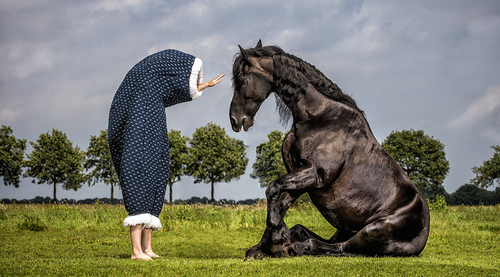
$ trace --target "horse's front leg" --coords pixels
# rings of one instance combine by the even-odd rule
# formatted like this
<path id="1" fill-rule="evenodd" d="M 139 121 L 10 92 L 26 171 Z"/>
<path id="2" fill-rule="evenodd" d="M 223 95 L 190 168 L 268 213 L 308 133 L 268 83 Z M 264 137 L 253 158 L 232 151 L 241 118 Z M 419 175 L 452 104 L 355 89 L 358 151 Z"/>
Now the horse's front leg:
<path id="1" fill-rule="evenodd" d="M 283 219 L 288 209 L 293 203 L 306 189 L 317 185 L 317 177 L 316 170 L 311 166 L 307 167 L 303 167 L 293 172 L 279 178 L 272 182 L 266 191 L 267 202 L 267 212 L 266 229 L 260 242 L 246 252 L 246 258 L 260 258 L 265 255 L 274 256 L 279 256 L 286 245 L 290 243 L 290 233 Z"/>
<path id="2" fill-rule="evenodd" d="M 290 206 L 298 197 L 309 189 L 318 187 L 318 178 L 316 168 L 312 166 L 304 166 L 295 171 L 294 171 L 279 178 L 272 182 L 266 191 L 266 197 L 268 202 L 267 221 L 267 227 L 277 227 L 283 224 L 283 218 L 287 210 Z"/>
<path id="3" fill-rule="evenodd" d="M 245 257 L 248 259 L 261 259 L 266 256 L 277 257 L 282 256 L 282 248 L 290 241 L 290 234 L 288 229 L 283 220 L 269 220 L 272 218 L 279 218 L 279 215 L 284 216 L 287 210 L 300 195 L 293 193 L 283 192 L 279 198 L 280 199 L 272 198 L 268 198 L 267 207 L 267 225 L 264 233 L 259 243 L 247 250 Z M 274 186 L 274 181 L 270 186 Z M 278 216 L 273 215 L 277 212 Z"/>
<path id="4" fill-rule="evenodd" d="M 277 203 L 272 203 L 268 199 L 267 208 L 267 225 L 263 235 L 259 243 L 246 251 L 245 258 L 248 259 L 261 259 L 266 256 L 277 257 L 281 256 L 281 251 L 283 247 L 289 240 L 290 236 L 289 231 L 286 225 L 281 219 L 276 226 L 272 226 L 269 224 L 270 212 L 277 210 L 273 207 L 277 206 Z M 283 193 L 281 204 L 283 206 L 289 206 L 299 197 L 293 197 L 287 193 Z"/>

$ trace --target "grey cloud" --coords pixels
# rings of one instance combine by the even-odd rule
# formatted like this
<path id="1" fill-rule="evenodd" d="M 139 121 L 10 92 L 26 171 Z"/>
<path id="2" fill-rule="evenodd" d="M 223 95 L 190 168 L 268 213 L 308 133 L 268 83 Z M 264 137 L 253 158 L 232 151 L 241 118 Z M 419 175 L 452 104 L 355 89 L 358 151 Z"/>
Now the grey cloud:
<path id="1" fill-rule="evenodd" d="M 233 57 L 238 51 L 237 44 L 252 48 L 260 38 L 265 45 L 275 44 L 313 64 L 355 99 L 366 114 L 376 136 L 381 142 L 393 129 L 421 129 L 442 141 L 451 163 L 451 171 L 444 184 L 450 193 L 473 177 L 470 168 L 491 157 L 489 145 L 498 144 L 498 110 L 494 109 L 483 117 L 474 114 L 471 107 L 488 95 L 489 89 L 498 88 L 498 62 L 500 58 L 500 2 L 457 0 L 407 2 L 390 0 L 378 1 L 268 1 L 264 0 L 248 1 L 133 1 L 1 1 L 0 9 L 0 124 L 12 126 L 16 137 L 32 140 L 54 127 L 59 129 L 83 149 L 87 147 L 90 136 L 107 127 L 107 114 L 113 95 L 126 73 L 134 64 L 147 55 L 166 48 L 176 48 L 203 58 L 205 79 L 212 78 L 224 72 L 229 74 L 215 89 L 207 90 L 201 99 L 167 109 L 168 126 L 190 136 L 196 128 L 211 122 L 221 125 L 232 136 L 242 140 L 247 144 L 250 163 L 245 176 L 238 181 L 216 187 L 216 198 L 246 199 L 265 196 L 257 181 L 248 177 L 256 146 L 265 140 L 268 133 L 275 129 L 284 131 L 275 112 L 273 96 L 267 100 L 258 112 L 255 126 L 247 133 L 234 133 L 230 128 L 228 110 L 232 94 L 230 73 Z M 189 178 L 184 178 L 180 185 L 174 185 L 174 198 L 202 197 L 204 185 L 193 185 Z M 102 185 L 77 192 L 63 192 L 62 197 L 108 197 L 109 186 Z M 32 184 L 26 179 L 19 189 L 0 186 L 0 194 L 20 198 L 29 193 Z"/>

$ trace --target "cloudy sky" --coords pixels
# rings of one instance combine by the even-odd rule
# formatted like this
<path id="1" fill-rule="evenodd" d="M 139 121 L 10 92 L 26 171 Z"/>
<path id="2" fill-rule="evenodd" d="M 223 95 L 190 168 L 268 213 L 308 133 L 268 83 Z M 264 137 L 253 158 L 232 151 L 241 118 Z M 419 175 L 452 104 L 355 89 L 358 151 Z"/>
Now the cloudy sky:
<path id="1" fill-rule="evenodd" d="M 248 132 L 235 133 L 231 130 L 228 113 L 232 95 L 230 69 L 239 44 L 246 48 L 253 47 L 261 38 L 264 45 L 275 45 L 313 64 L 357 101 L 359 107 L 364 110 L 377 139 L 381 142 L 394 130 L 419 129 L 444 143 L 451 170 L 444 183 L 446 190 L 451 193 L 474 177 L 470 167 L 477 166 L 494 155 L 490 145 L 500 144 L 500 2 L 495 0 L 422 0 L 418 1 L 286 0 L 221 0 L 217 1 L 201 0 L 106 0 L 98 1 L 28 0 L 1 0 L 0 8 L 0 124 L 11 126 L 16 137 L 34 141 L 42 134 L 56 128 L 67 134 L 74 144 L 85 150 L 91 136 L 106 128 L 109 108 L 113 95 L 129 69 L 145 56 L 167 48 L 179 49 L 203 59 L 205 80 L 224 72 L 229 74 L 217 87 L 207 90 L 200 99 L 167 109 L 168 128 L 180 130 L 183 135 L 191 136 L 195 129 L 211 122 L 223 126 L 228 134 L 245 142 L 250 160 L 246 174 L 237 181 L 216 184 L 215 197 L 237 200 L 266 197 L 257 180 L 248 177 L 255 158 L 255 147 L 267 139 L 266 135 L 276 129 L 284 131 L 275 112 L 274 96 L 267 100 L 258 113 L 254 127 Z M 52 186 L 31 184 L 31 179 L 24 179 L 19 188 L 0 185 L 0 198 L 28 199 L 37 196 L 52 196 Z M 174 199 L 187 199 L 193 196 L 210 197 L 210 185 L 193 183 L 192 178 L 184 177 L 182 182 L 174 185 Z M 58 185 L 58 198 L 79 199 L 110 196 L 110 186 L 99 184 L 76 191 L 65 191 Z M 114 197 L 122 198 L 119 189 Z"/>

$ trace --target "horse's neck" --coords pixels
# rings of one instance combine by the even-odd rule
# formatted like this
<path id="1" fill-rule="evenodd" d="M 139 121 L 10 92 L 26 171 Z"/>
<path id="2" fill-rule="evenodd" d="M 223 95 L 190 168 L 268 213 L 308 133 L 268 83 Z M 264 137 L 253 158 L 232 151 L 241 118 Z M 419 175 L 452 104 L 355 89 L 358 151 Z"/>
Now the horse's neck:
<path id="1" fill-rule="evenodd" d="M 297 102 L 289 106 L 288 106 L 292 112 L 294 124 L 303 121 L 308 121 L 323 122 L 337 118 L 342 118 L 349 121 L 349 128 L 356 126 L 362 130 L 369 137 L 376 140 L 370 127 L 363 114 L 358 110 L 343 103 L 331 99 L 325 96 L 314 88 L 312 85 L 309 85 L 306 94 Z"/>
<path id="2" fill-rule="evenodd" d="M 321 93 L 316 90 L 310 83 L 305 94 L 299 101 L 290 105 L 289 107 L 292 112 L 293 116 L 295 122 L 317 118 L 323 118 L 327 114 L 339 112 L 344 109 L 350 109 L 346 105 L 342 104 L 331 99 L 325 96 Z"/>

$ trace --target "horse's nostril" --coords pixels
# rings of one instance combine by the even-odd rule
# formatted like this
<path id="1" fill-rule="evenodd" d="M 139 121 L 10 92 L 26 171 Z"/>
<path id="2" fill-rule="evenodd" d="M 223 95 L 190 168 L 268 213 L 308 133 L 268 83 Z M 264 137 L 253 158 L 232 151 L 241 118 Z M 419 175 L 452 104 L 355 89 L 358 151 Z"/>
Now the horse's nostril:
<path id="1" fill-rule="evenodd" d="M 238 123 L 237 119 L 236 118 L 231 116 L 230 119 L 231 124 L 232 128 L 235 132 L 240 132 L 241 128 L 241 127 Z"/>
<path id="2" fill-rule="evenodd" d="M 234 117 L 230 117 L 230 121 L 232 126 L 237 126 L 237 122 L 235 118 Z"/>

